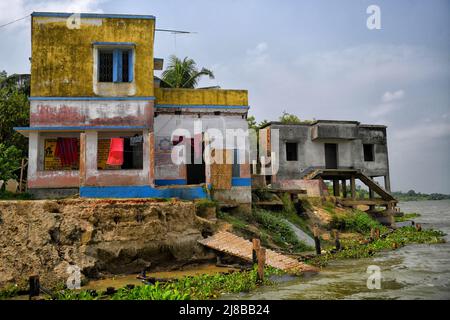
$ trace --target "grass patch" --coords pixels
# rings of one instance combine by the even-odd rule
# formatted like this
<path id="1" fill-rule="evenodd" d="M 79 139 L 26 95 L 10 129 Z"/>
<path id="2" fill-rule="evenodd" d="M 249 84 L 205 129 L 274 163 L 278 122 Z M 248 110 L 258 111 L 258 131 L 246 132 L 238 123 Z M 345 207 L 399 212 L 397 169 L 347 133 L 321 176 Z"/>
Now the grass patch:
<path id="1" fill-rule="evenodd" d="M 311 236 L 312 236 L 312 232 L 310 230 L 306 221 L 306 220 L 299 216 L 296 209 L 294 204 L 291 200 L 289 194 L 285 193 L 281 198 L 281 199 L 283 203 L 283 209 L 281 213 L 283 217 L 287 219 L 288 221 L 292 223 Z M 306 208 L 303 202 L 302 201 L 302 205 L 305 210 Z"/>
<path id="2" fill-rule="evenodd" d="M 343 231 L 351 231 L 360 233 L 364 234 L 369 232 L 373 228 L 381 228 L 381 224 L 376 221 L 372 218 L 366 213 L 362 211 L 358 210 L 353 210 L 353 212 L 347 213 L 335 214 L 337 213 L 332 214 L 332 219 L 329 226 L 333 229 L 337 229 Z"/>
<path id="3" fill-rule="evenodd" d="M 367 244 L 359 244 L 359 242 L 355 240 L 341 241 L 343 245 L 344 249 L 334 254 L 328 253 L 314 257 L 305 262 L 320 267 L 326 266 L 330 261 L 340 259 L 353 259 L 366 258 L 372 256 L 377 252 L 385 250 L 394 250 L 407 244 L 416 243 L 424 243 L 433 244 L 445 242 L 443 238 L 444 234 L 443 232 L 435 230 L 426 230 L 418 231 L 413 227 L 403 227 L 396 230 L 377 240 Z"/>
<path id="4" fill-rule="evenodd" d="M 0 200 L 32 200 L 33 198 L 34 197 L 30 194 L 25 192 L 23 193 L 14 193 L 3 190 L 5 191 L 0 191 Z"/>
<path id="5" fill-rule="evenodd" d="M 261 209 L 254 209 L 253 212 L 253 216 L 259 224 L 261 224 L 268 232 L 272 237 L 273 241 L 279 246 L 286 249 L 290 247 L 293 249 L 291 250 L 298 252 L 310 250 L 310 247 L 298 240 L 297 236 L 289 225 L 281 218 L 275 214 L 273 212 Z"/>
<path id="6" fill-rule="evenodd" d="M 195 205 L 199 208 L 206 208 L 217 207 L 218 205 L 219 204 L 215 201 L 214 201 L 207 199 L 203 199 L 195 201 Z"/>
<path id="7" fill-rule="evenodd" d="M 10 299 L 11 298 L 18 295 L 19 293 L 19 287 L 16 285 L 10 285 L 8 286 L 7 286 L 1 290 L 0 291 L 0 300 Z"/>
<path id="8" fill-rule="evenodd" d="M 256 268 L 249 271 L 235 272 L 227 274 L 203 275 L 182 278 L 170 283 L 157 283 L 153 285 L 147 285 L 137 286 L 133 288 L 125 288 L 119 289 L 116 293 L 109 297 L 105 296 L 103 292 L 98 293 L 91 291 L 75 291 L 65 290 L 57 294 L 56 300 L 96 300 L 101 299 L 122 300 L 194 300 L 217 299 L 221 294 L 232 293 L 248 292 L 261 285 L 268 285 L 272 284 L 268 279 L 270 275 L 279 274 L 283 274 L 283 272 L 270 267 L 265 269 L 265 280 L 262 284 L 257 282 L 257 275 Z"/>
<path id="9" fill-rule="evenodd" d="M 399 217 L 395 217 L 395 221 L 398 222 L 403 222 L 412 220 L 413 218 L 420 217 L 420 214 L 416 213 L 405 213 L 403 216 Z"/>

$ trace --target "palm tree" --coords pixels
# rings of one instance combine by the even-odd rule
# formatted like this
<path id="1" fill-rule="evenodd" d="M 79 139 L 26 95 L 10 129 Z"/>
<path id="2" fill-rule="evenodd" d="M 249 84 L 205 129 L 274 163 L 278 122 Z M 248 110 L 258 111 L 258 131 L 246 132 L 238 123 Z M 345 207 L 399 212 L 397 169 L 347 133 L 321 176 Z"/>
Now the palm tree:
<path id="1" fill-rule="evenodd" d="M 204 68 L 198 71 L 195 61 L 186 57 L 182 60 L 172 54 L 168 67 L 162 74 L 162 79 L 161 86 L 165 87 L 178 88 L 194 88 L 197 86 L 199 79 L 203 76 L 209 76 L 210 79 L 214 79 L 214 73 L 208 69 Z"/>

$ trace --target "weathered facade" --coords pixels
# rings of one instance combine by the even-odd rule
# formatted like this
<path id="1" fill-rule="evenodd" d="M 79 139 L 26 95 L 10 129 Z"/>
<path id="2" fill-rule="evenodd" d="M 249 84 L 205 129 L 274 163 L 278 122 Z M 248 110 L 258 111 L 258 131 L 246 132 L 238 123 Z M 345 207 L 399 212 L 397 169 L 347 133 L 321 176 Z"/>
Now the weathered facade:
<path id="1" fill-rule="evenodd" d="M 354 193 L 355 179 L 359 179 L 364 183 L 368 185 L 372 200 L 374 191 L 379 194 L 385 201 L 381 203 L 367 203 L 371 205 L 380 204 L 387 204 L 395 200 L 389 195 L 390 185 L 386 126 L 361 124 L 355 121 L 319 120 L 311 123 L 287 124 L 272 122 L 263 128 L 260 135 L 268 138 L 270 147 L 278 156 L 278 168 L 270 177 L 269 181 L 273 187 L 284 189 L 309 188 L 313 191 L 318 190 L 315 195 L 320 194 L 321 184 L 311 185 L 312 179 L 320 178 L 333 181 L 335 195 Z M 384 177 L 384 188 L 380 187 L 373 179 L 377 177 Z M 351 182 L 347 190 L 347 181 Z"/>
<path id="2" fill-rule="evenodd" d="M 32 16 L 32 54 L 30 127 L 15 128 L 29 138 L 28 191 L 42 195 L 49 194 L 52 190 L 61 194 L 79 193 L 83 197 L 131 198 L 136 197 L 176 197 L 190 199 L 207 197 L 208 186 L 213 188 L 218 199 L 234 201 L 247 204 L 251 202 L 250 189 L 250 173 L 248 161 L 240 164 L 238 170 L 228 163 L 226 171 L 235 173 L 222 175 L 228 183 L 215 186 L 215 176 L 220 174 L 213 165 L 201 164 L 173 164 L 170 151 L 180 142 L 188 148 L 193 141 L 205 145 L 205 133 L 207 128 L 232 129 L 247 129 L 248 98 L 245 90 L 193 89 L 161 89 L 154 81 L 155 65 L 161 65 L 161 59 L 154 59 L 153 50 L 155 31 L 155 20 L 154 16 L 136 15 L 85 14 L 75 17 L 67 13 L 55 13 L 35 12 Z M 122 166 L 114 166 L 107 163 L 112 138 L 121 138 L 124 142 L 124 158 Z M 70 143 L 77 144 L 77 161 L 63 162 L 58 156 L 59 141 L 63 138 L 73 138 Z M 174 140 L 173 131 L 181 127 L 191 133 Z M 203 122 L 201 132 L 194 132 L 194 119 Z M 234 146 L 227 146 L 223 149 L 233 153 Z"/>

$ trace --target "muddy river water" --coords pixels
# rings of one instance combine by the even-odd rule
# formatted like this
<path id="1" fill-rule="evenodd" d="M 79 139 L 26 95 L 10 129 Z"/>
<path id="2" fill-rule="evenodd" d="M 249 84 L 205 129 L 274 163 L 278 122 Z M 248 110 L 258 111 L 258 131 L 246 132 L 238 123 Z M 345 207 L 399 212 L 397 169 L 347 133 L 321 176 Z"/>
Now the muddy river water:
<path id="1" fill-rule="evenodd" d="M 417 201 L 400 203 L 399 205 L 403 212 L 415 212 L 421 214 L 415 221 L 421 223 L 424 228 L 431 228 L 438 229 L 446 233 L 446 243 L 431 245 L 408 245 L 398 250 L 379 253 L 369 259 L 333 261 L 319 274 L 305 278 L 298 278 L 283 282 L 273 286 L 260 288 L 250 293 L 223 297 L 229 299 L 255 299 L 259 300 L 270 299 L 450 299 L 450 200 L 441 201 Z M 381 273 L 380 289 L 368 289 L 367 282 L 369 275 L 366 268 L 373 265 L 378 266 Z"/>

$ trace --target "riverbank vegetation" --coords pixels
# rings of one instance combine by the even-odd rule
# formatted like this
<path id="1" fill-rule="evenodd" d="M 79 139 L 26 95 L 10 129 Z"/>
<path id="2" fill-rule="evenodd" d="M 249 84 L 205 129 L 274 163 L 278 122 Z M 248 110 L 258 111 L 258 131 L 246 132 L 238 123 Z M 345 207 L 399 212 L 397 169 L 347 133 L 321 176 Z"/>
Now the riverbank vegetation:
<path id="1" fill-rule="evenodd" d="M 381 227 L 382 232 L 380 238 L 372 241 L 360 241 L 353 239 L 341 241 L 343 249 L 339 251 L 335 252 L 328 251 L 327 253 L 307 259 L 305 262 L 318 267 L 325 267 L 330 261 L 340 259 L 354 259 L 367 258 L 374 255 L 376 252 L 388 250 L 394 250 L 409 244 L 425 244 L 423 243 L 431 244 L 442 243 L 446 241 L 443 238 L 444 234 L 440 231 L 434 230 L 423 230 L 419 231 L 414 227 L 403 227 L 390 232 L 386 227 Z"/>
<path id="2" fill-rule="evenodd" d="M 137 286 L 131 286 L 119 289 L 111 295 L 107 295 L 106 292 L 99 292 L 92 290 L 84 290 L 80 291 L 64 290 L 57 293 L 53 298 L 57 300 L 103 300 L 107 299 L 116 300 L 196 300 L 215 299 L 225 294 L 230 294 L 244 292 L 248 292 L 262 285 L 268 285 L 272 284 L 270 276 L 283 274 L 283 272 L 270 267 L 266 267 L 264 281 L 260 283 L 257 279 L 257 272 L 256 268 L 247 271 L 235 272 L 225 274 L 203 275 L 189 277 L 185 277 L 168 282 L 163 283 L 159 282 L 152 284 Z"/>
<path id="3" fill-rule="evenodd" d="M 395 217 L 395 222 L 403 222 L 412 220 L 413 218 L 420 217 L 420 214 L 416 213 L 406 213 L 402 216 Z"/>

